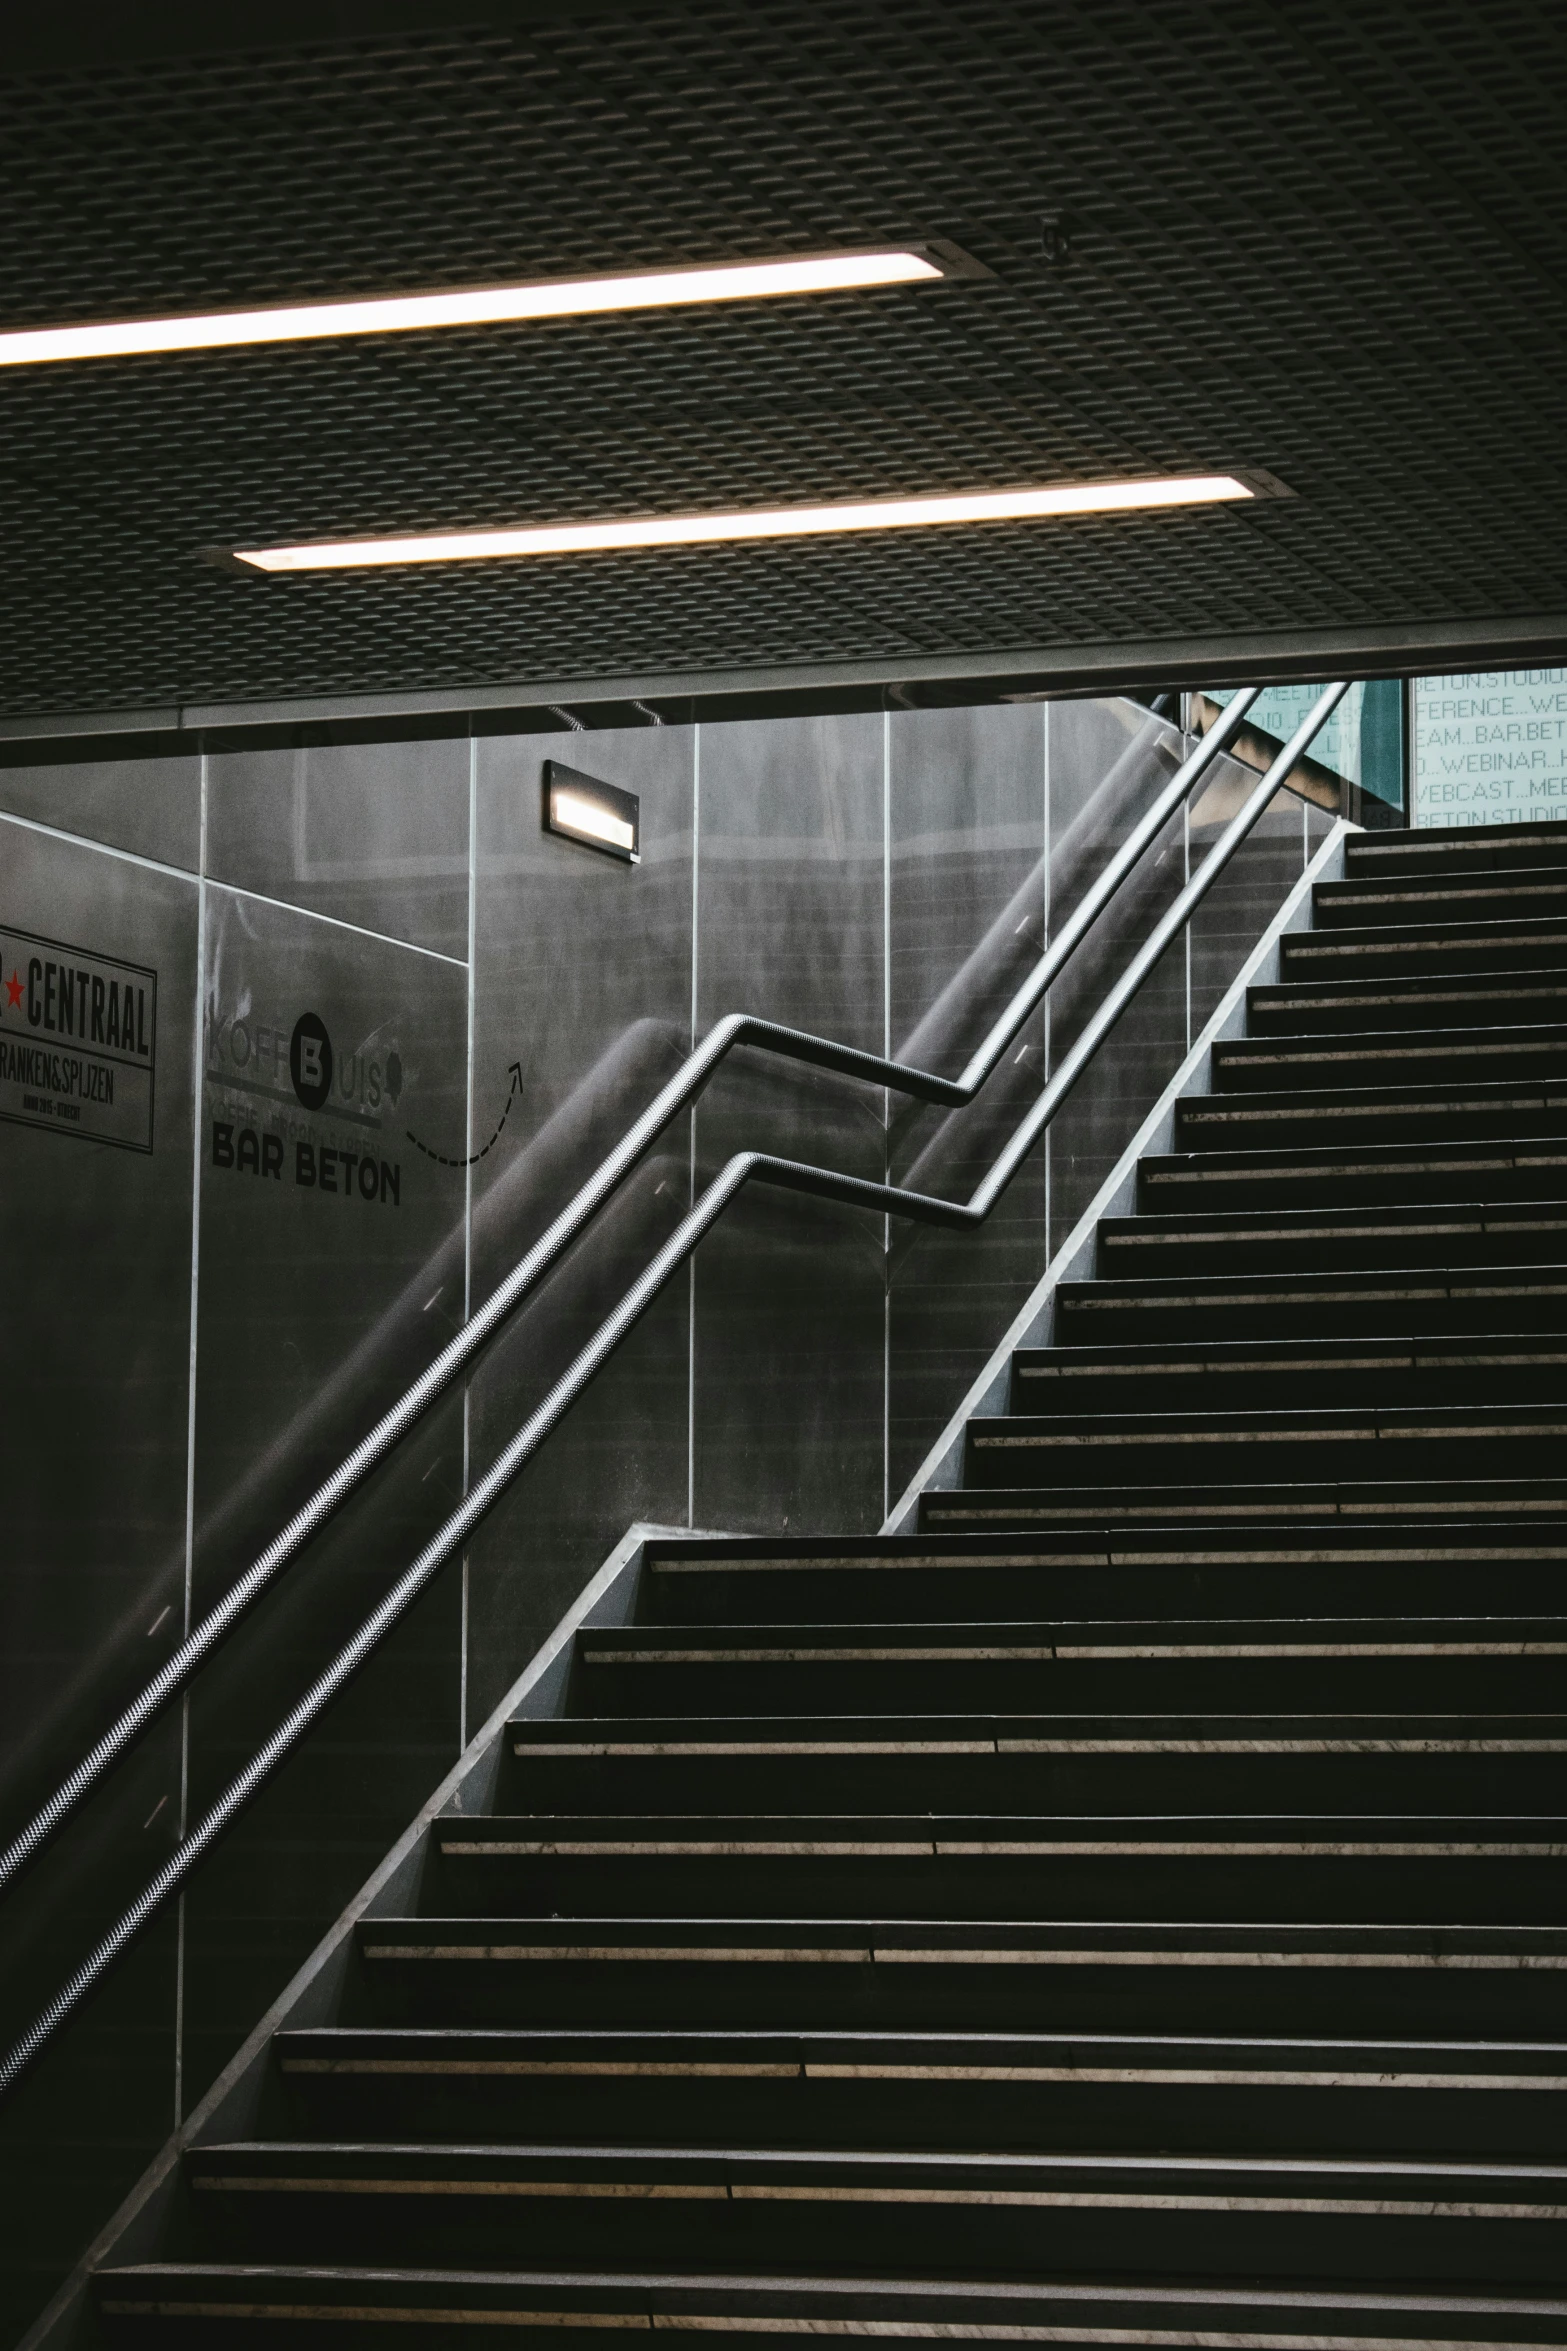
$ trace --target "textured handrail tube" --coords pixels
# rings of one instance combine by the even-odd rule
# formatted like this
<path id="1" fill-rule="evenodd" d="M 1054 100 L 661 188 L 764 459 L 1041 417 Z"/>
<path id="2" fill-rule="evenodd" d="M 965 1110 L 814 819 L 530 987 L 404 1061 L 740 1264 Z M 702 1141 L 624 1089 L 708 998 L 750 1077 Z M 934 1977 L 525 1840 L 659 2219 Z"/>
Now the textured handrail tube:
<path id="1" fill-rule="evenodd" d="M 0 2098 L 4 2097 L 84 1997 L 238 1814 L 358 1668 L 470 1535 L 737 1193 L 752 1178 L 819 1197 L 948 1226 L 975 1227 L 987 1218 L 1017 1168 L 1158 962 L 1264 813 L 1279 786 L 1344 694 L 1347 683 L 1329 686 L 1112 988 L 1052 1080 L 968 1202 L 955 1202 L 765 1154 L 745 1151 L 729 1160 L 605 1321 L 469 1494 L 252 1760 L 174 1850 L 143 1892 L 0 2063 Z"/>
<path id="2" fill-rule="evenodd" d="M 961 1106 L 974 1098 L 1067 960 L 1162 827 L 1234 735 L 1261 689 L 1249 688 L 1236 695 L 1208 735 L 1172 777 L 1081 900 L 958 1079 L 949 1079 L 744 1013 L 724 1016 L 487 1301 L 320 1487 L 175 1651 L 8 1846 L 0 1851 L 0 1891 L 4 1890 L 227 1636 L 270 1583 L 452 1382 L 527 1293 L 544 1277 L 660 1133 L 705 1084 L 731 1049 L 744 1043 L 932 1102 Z"/>

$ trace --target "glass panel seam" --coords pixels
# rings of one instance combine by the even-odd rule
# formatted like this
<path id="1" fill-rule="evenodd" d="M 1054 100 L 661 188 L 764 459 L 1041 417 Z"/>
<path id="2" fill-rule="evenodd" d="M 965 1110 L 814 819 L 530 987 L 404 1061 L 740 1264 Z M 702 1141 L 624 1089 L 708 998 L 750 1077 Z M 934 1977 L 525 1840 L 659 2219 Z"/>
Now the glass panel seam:
<path id="1" fill-rule="evenodd" d="M 10 811 L 0 811 L 0 821 L 70 846 L 91 851 L 194 886 L 199 884 L 201 876 L 186 868 L 170 864 Z M 205 787 L 202 783 L 202 848 L 199 853 L 204 863 L 205 817 Z"/>
<path id="2" fill-rule="evenodd" d="M 1048 701 L 1041 706 L 1042 733 L 1041 748 L 1042 818 L 1041 897 L 1042 950 L 1049 946 L 1052 915 L 1051 892 L 1051 838 L 1052 816 L 1051 774 L 1051 708 Z M 1052 1256 L 1052 1178 L 1053 1138 L 1048 1128 L 1043 1139 L 1044 1165 L 1044 1230 L 1046 1263 Z M 1043 1033 L 1041 1043 L 1041 1092 L 1048 1085 L 1051 1073 L 1051 1000 L 1048 991 L 1042 1009 Z"/>
<path id="3" fill-rule="evenodd" d="M 204 750 L 199 756 L 199 790 L 196 951 L 192 1036 L 192 1073 L 191 1220 L 183 1584 L 182 1637 L 190 1632 L 193 1588 L 199 1310 L 200 1224 L 204 1121 L 204 1086 L 207 1000 L 206 971 L 208 756 Z M 172 2098 L 175 2128 L 183 2117 L 183 2018 L 185 1979 L 186 1906 L 182 1890 L 177 1905 Z M 178 1836 L 183 1839 L 187 1829 L 190 1749 L 190 1698 L 188 1690 L 181 1700 L 179 1773 Z"/>
<path id="4" fill-rule="evenodd" d="M 477 822 L 478 742 L 470 727 L 468 794 L 468 884 L 465 1109 L 464 1232 L 464 1277 L 463 1320 L 465 1325 L 471 1316 L 474 1138 L 474 1079 L 476 1030 Z M 461 1570 L 458 1714 L 458 1750 L 461 1754 L 467 1745 L 470 1596 L 470 1554 L 465 1548 Z M 462 1493 L 467 1496 L 471 1472 L 471 1378 L 463 1382 L 462 1441 Z"/>
<path id="5" fill-rule="evenodd" d="M 1183 927 L 1185 1010 L 1185 1050 L 1190 1053 L 1192 1038 L 1192 924 L 1189 918 Z M 1190 805 L 1188 801 L 1182 807 L 1183 835 L 1183 886 L 1191 880 Z"/>
<path id="6" fill-rule="evenodd" d="M 698 1034 L 699 998 L 701 792 L 700 766 L 702 729 L 699 723 L 692 728 L 691 839 L 690 983 L 689 1050 L 695 1050 Z M 687 1489 L 687 1524 L 695 1528 L 697 1258 L 694 1252 L 688 1262 Z M 696 1192 L 697 1106 L 694 1102 L 688 1116 L 688 1209 L 695 1202 Z"/>
<path id="7" fill-rule="evenodd" d="M 359 925 L 310 907 L 212 877 L 210 887 L 226 890 L 232 896 L 281 909 L 342 930 L 355 936 L 394 946 L 423 957 L 440 961 L 454 968 L 467 968 L 466 960 L 417 943 Z"/>
<path id="8" fill-rule="evenodd" d="M 891 752 L 891 713 L 883 710 L 882 875 L 882 1058 L 892 1058 Z M 882 1520 L 885 1524 L 890 1504 L 890 1408 L 892 1331 L 891 1216 L 883 1217 L 882 1486 Z M 890 1140 L 891 1092 L 882 1088 L 883 1153 L 883 1182 L 892 1182 Z"/>

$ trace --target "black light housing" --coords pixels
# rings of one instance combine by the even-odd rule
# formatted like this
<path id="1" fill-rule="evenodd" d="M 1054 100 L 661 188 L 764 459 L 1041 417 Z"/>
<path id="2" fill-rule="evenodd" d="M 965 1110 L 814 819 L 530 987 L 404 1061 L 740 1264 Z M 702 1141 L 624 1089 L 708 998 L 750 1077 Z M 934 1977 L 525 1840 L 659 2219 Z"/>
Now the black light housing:
<path id="1" fill-rule="evenodd" d="M 640 862 L 640 803 L 637 795 L 602 782 L 551 758 L 543 763 L 543 822 L 546 830 L 632 865 Z"/>

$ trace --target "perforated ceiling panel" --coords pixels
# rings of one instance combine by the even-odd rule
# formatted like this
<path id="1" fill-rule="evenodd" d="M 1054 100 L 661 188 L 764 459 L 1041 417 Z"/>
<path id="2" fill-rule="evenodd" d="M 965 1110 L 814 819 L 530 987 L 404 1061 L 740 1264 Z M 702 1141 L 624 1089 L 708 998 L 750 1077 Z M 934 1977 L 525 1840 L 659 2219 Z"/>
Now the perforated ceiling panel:
<path id="1" fill-rule="evenodd" d="M 0 701 L 11 714 L 851 659 L 897 665 L 931 654 L 1566 612 L 1567 10 L 1506 0 L 1364 0 L 1352 9 L 1246 0 L 1007 6 L 996 0 L 771 0 L 771 5 L 649 8 L 486 29 L 17 74 L 0 91 L 0 323 L 13 324 L 948 236 L 994 271 L 992 280 L 738 308 L 0 373 L 0 483 L 5 505 Z M 1238 466 L 1269 468 L 1294 497 L 1178 515 L 332 577 L 240 578 L 201 560 L 216 545 Z"/>

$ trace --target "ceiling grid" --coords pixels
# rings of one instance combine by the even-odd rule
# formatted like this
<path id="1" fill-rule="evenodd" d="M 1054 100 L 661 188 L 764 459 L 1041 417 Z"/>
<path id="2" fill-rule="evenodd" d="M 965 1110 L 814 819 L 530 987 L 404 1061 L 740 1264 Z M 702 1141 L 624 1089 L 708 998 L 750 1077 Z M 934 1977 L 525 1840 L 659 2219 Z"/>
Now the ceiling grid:
<path id="1" fill-rule="evenodd" d="M 1535 0 L 1362 0 L 1117 0 L 1022 6 L 999 0 L 760 0 L 749 6 L 669 3 L 353 41 L 12 74 L 0 88 L 0 327 L 677 264 L 949 236 L 993 277 L 796 301 L 0 371 L 0 716 L 854 662 L 885 666 L 1030 648 L 1510 623 L 1567 610 L 1567 479 L 1560 431 L 1567 371 L 1567 14 Z M 1252 467 L 1273 472 L 1294 495 L 1250 507 L 334 576 L 242 578 L 203 557 L 217 547 Z"/>

